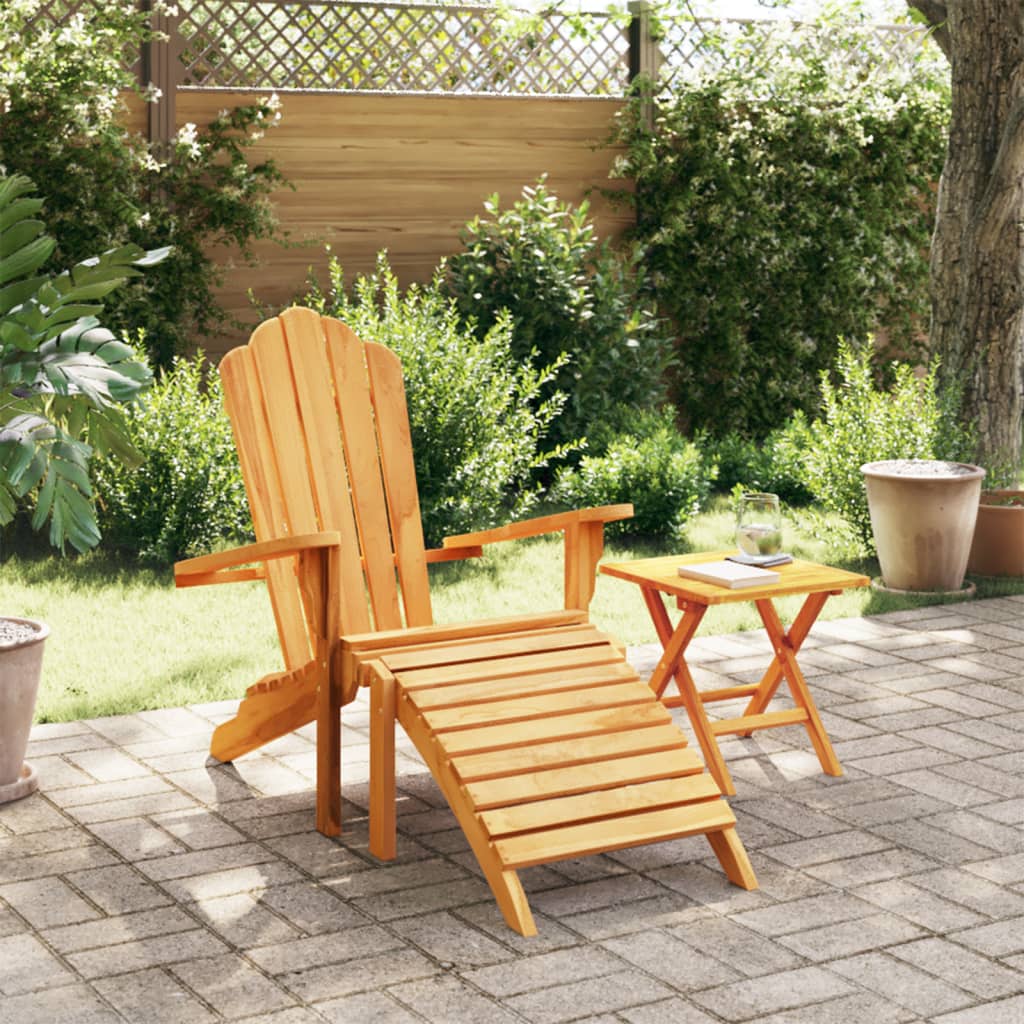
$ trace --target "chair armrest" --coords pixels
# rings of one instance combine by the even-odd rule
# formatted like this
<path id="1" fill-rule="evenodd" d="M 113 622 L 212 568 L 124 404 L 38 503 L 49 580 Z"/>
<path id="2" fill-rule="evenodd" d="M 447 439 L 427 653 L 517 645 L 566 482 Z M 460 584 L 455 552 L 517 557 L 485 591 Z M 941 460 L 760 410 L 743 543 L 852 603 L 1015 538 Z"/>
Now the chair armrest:
<path id="1" fill-rule="evenodd" d="M 443 548 L 460 548 L 537 536 L 562 531 L 581 524 L 592 523 L 599 524 L 633 517 L 633 505 L 621 504 L 570 511 L 526 520 L 487 530 L 443 538 Z"/>
<path id="2" fill-rule="evenodd" d="M 243 569 L 238 567 L 297 555 L 303 552 L 340 546 L 340 534 L 334 530 L 321 533 L 298 535 L 259 542 L 178 562 L 174 565 L 175 583 L 178 588 L 193 586 L 265 578 L 265 569 Z"/>

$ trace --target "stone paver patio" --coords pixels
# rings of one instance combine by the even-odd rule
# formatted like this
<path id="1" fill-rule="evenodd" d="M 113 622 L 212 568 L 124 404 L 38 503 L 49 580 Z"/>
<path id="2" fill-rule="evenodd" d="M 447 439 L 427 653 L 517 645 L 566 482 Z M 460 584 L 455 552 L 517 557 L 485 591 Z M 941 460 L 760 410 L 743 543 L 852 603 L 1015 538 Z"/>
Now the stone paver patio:
<path id="1" fill-rule="evenodd" d="M 313 732 L 305 729 L 229 766 L 204 762 L 212 724 L 231 715 L 230 703 L 36 728 L 29 755 L 40 770 L 43 793 L 0 808 L 0 1023 L 89 1024 L 239 1021 L 248 1024 L 565 1021 L 701 1024 L 712 1022 L 1022 1024 L 1024 1011 L 1024 596 L 817 624 L 800 658 L 847 775 L 823 777 L 802 728 L 792 726 L 722 743 L 739 791 L 731 802 L 762 887 L 750 893 L 728 886 L 701 837 L 524 872 L 541 935 L 527 941 L 506 929 L 436 788 L 407 744 L 400 755 L 400 857 L 383 867 L 367 854 L 367 712 L 362 703 L 344 715 L 346 835 L 335 843 L 313 831 Z M 755 633 L 699 639 L 691 650 L 699 684 L 754 681 L 767 660 L 767 640 Z M 650 667 L 650 648 L 632 654 Z"/>

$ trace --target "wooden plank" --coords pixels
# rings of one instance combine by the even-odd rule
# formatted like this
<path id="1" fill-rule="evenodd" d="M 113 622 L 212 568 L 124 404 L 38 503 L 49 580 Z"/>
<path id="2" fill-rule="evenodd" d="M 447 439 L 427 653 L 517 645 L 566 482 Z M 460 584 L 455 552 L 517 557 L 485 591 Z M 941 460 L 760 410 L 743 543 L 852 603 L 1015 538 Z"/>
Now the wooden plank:
<path id="1" fill-rule="evenodd" d="M 548 769 L 566 768 L 613 758 L 657 751 L 685 748 L 685 737 L 673 722 L 647 728 L 533 744 L 519 749 L 494 751 L 452 757 L 451 764 L 463 784 Z M 399 701 L 399 719 L 405 728 L 405 701 Z M 406 710 L 407 717 L 418 717 Z"/>
<path id="2" fill-rule="evenodd" d="M 408 698 L 414 707 L 424 711 L 434 708 L 465 707 L 522 694 L 525 689 L 536 695 L 593 686 L 607 686 L 638 678 L 635 671 L 628 663 L 622 662 L 598 666 L 536 674 L 522 679 L 515 677 L 508 679 L 442 687 L 408 693 Z"/>
<path id="3" fill-rule="evenodd" d="M 321 316 L 313 311 L 293 307 L 280 314 L 287 350 L 294 378 L 297 399 L 308 456 L 309 473 L 319 518 L 324 529 L 339 530 L 341 537 L 340 623 L 345 631 L 370 630 L 370 620 L 364 593 L 364 583 L 356 524 L 351 502 L 339 421 L 333 398 L 331 377 Z"/>
<path id="4" fill-rule="evenodd" d="M 650 690 L 638 680 L 614 685 L 583 688 L 546 694 L 523 693 L 508 699 L 458 707 L 452 707 L 425 712 L 423 716 L 429 727 L 439 734 L 486 725 L 491 726 L 567 714 L 577 711 L 611 708 L 649 702 L 651 698 Z"/>
<path id="5" fill-rule="evenodd" d="M 443 538 L 444 547 L 456 547 L 479 543 L 485 544 L 527 538 L 560 531 L 584 523 L 601 523 L 625 519 L 633 516 L 633 506 L 629 504 L 618 504 L 571 511 L 521 521 L 490 529 Z"/>
<path id="6" fill-rule="evenodd" d="M 346 327 L 338 323 L 327 332 L 328 353 L 335 385 L 335 402 L 342 425 L 343 440 L 374 622 L 377 629 L 399 629 L 402 625 L 394 567 L 394 554 L 388 527 L 387 509 L 378 456 L 377 439 L 362 342 Z"/>
<path id="7" fill-rule="evenodd" d="M 257 539 L 264 542 L 287 534 L 288 515 L 281 496 L 281 487 L 252 352 L 247 348 L 240 348 L 222 361 L 220 371 L 224 389 L 225 403 L 230 418 Z M 281 561 L 266 566 L 270 598 L 286 668 L 294 671 L 309 661 L 313 653 L 308 641 L 298 584 L 291 566 Z M 261 326 L 256 333 L 273 332 L 277 328 Z"/>
<path id="8" fill-rule="evenodd" d="M 414 650 L 403 649 L 386 657 L 390 670 L 396 673 L 429 668 L 499 659 L 512 655 L 548 651 L 574 649 L 587 646 L 608 645 L 611 639 L 588 624 L 581 623 L 554 630 L 537 631 L 492 637 L 482 637 L 471 642 L 444 646 L 440 645 Z"/>
<path id="9" fill-rule="evenodd" d="M 562 670 L 569 670 L 575 667 L 601 665 L 621 662 L 621 654 L 608 643 L 595 646 L 527 654 L 520 657 L 508 657 L 492 662 L 475 662 L 464 665 L 456 665 L 420 670 L 410 670 L 401 674 L 402 687 L 410 692 L 420 689 L 482 680 L 490 680 Z"/>
<path id="10" fill-rule="evenodd" d="M 712 800 L 707 802 L 638 813 L 585 824 L 508 837 L 494 841 L 495 848 L 503 864 L 509 868 L 519 869 L 545 863 L 722 829 L 735 824 L 735 817 L 724 800 Z"/>
<path id="11" fill-rule="evenodd" d="M 789 709 L 746 716 L 739 718 L 711 722 L 711 731 L 716 736 L 751 732 L 750 730 L 778 727 L 808 722 L 808 712 L 802 708 Z"/>
<path id="12" fill-rule="evenodd" d="M 433 621 L 424 549 L 424 541 L 401 363 L 396 355 L 381 345 L 366 343 L 364 348 L 369 378 L 394 549 L 407 626 L 429 626 Z"/>
<path id="13" fill-rule="evenodd" d="M 452 757 L 495 750 L 519 748 L 525 757 L 529 747 L 549 742 L 625 731 L 670 722 L 671 718 L 668 712 L 657 703 L 644 702 L 640 704 L 606 710 L 563 715 L 546 720 L 478 728 L 444 734 L 445 751 Z"/>
<path id="14" fill-rule="evenodd" d="M 501 808 L 482 813 L 480 818 L 492 839 L 544 829 L 559 828 L 586 822 L 611 819 L 644 811 L 721 799 L 721 792 L 712 777 L 706 773 L 686 778 L 669 778 Z"/>
<path id="15" fill-rule="evenodd" d="M 703 761 L 694 749 L 681 747 L 625 757 L 617 757 L 569 767 L 544 770 L 467 784 L 464 788 L 479 811 L 535 800 L 591 792 L 609 787 L 651 781 L 662 778 L 676 778 L 704 772 Z"/>

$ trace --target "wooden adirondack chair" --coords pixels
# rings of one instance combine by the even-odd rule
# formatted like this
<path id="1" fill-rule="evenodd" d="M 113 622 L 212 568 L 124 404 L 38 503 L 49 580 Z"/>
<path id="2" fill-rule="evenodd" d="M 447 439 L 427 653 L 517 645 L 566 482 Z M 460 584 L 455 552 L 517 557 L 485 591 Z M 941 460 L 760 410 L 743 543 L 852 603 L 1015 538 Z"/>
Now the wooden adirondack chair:
<path id="1" fill-rule="evenodd" d="M 631 505 L 568 512 L 447 539 L 440 550 L 424 550 L 401 365 L 385 347 L 360 341 L 343 323 L 297 307 L 258 326 L 248 345 L 229 352 L 220 367 L 258 541 L 252 545 L 183 562 L 174 567 L 178 586 L 266 578 L 286 667 L 250 688 L 234 719 L 216 728 L 210 752 L 224 762 L 317 719 L 317 828 L 328 836 L 340 833 L 340 709 L 363 685 L 371 687 L 371 852 L 384 859 L 395 856 L 394 732 L 397 719 L 423 755 L 466 834 L 509 925 L 526 935 L 537 930 L 515 870 L 521 866 L 697 833 L 705 834 L 731 881 L 750 889 L 757 884 L 722 794 L 663 707 L 625 661 L 622 649 L 588 623 L 587 614 L 603 544 L 603 523 L 632 515 Z M 480 554 L 485 543 L 561 531 L 565 536 L 565 610 L 453 625 L 433 625 L 427 564 Z"/>

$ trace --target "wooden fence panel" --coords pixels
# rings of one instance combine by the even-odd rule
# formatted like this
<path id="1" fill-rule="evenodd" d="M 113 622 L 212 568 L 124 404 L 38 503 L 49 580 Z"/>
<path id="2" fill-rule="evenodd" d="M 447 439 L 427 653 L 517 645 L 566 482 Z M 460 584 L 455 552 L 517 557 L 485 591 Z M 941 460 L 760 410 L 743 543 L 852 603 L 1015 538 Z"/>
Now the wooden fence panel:
<path id="1" fill-rule="evenodd" d="M 262 304 L 283 307 L 303 291 L 309 267 L 326 281 L 326 244 L 342 263 L 348 280 L 372 268 L 378 250 L 386 248 L 402 283 L 428 280 L 439 259 L 458 250 L 460 228 L 483 209 L 483 199 L 497 191 L 506 206 L 544 172 L 550 187 L 563 199 L 579 202 L 589 189 L 606 185 L 616 151 L 604 145 L 621 100 L 338 93 L 283 93 L 281 122 L 253 147 L 253 158 L 273 156 L 296 190 L 279 190 L 274 197 L 282 228 L 299 247 L 259 244 L 260 267 L 232 267 L 228 254 L 217 258 L 228 268 L 220 297 L 229 312 L 250 324 L 259 319 L 246 296 L 250 289 Z M 183 89 L 177 93 L 177 124 L 209 122 L 221 108 L 251 102 L 251 93 Z M 590 196 L 600 238 L 616 236 L 631 222 L 630 211 L 614 209 L 597 194 Z M 234 334 L 204 344 L 215 357 L 243 339 Z"/>

